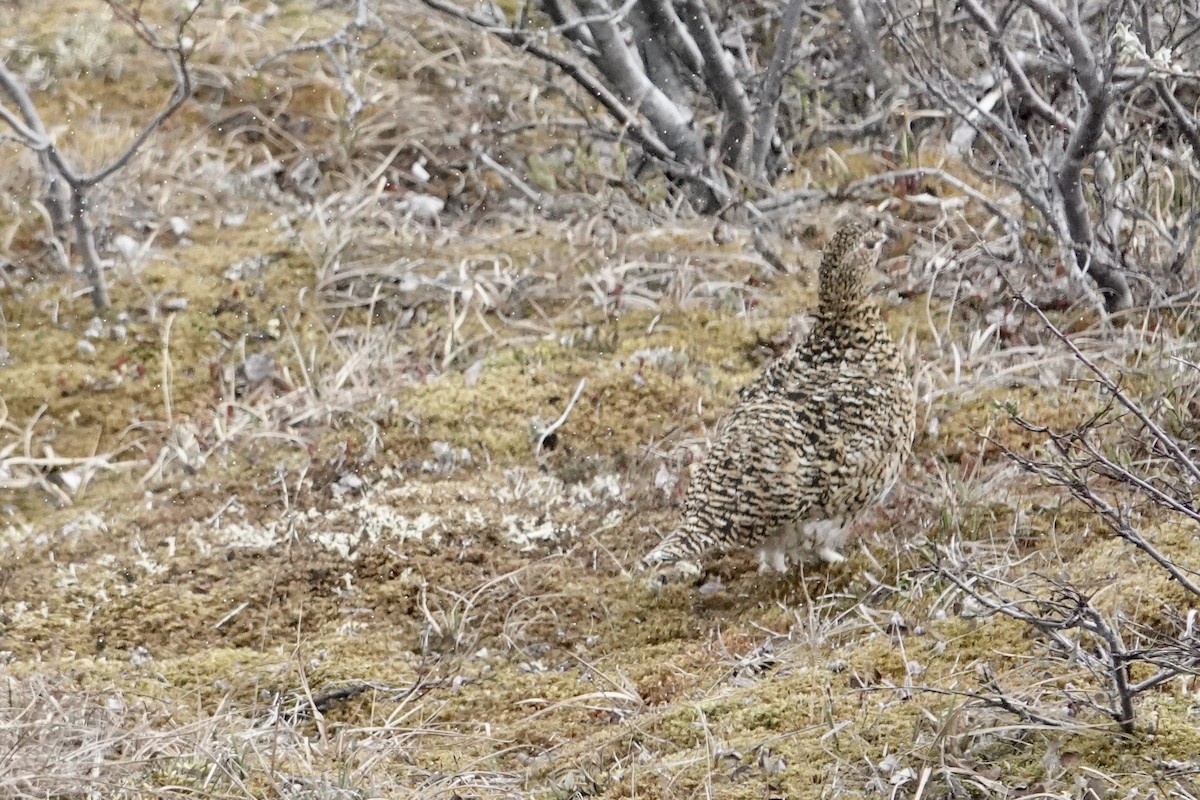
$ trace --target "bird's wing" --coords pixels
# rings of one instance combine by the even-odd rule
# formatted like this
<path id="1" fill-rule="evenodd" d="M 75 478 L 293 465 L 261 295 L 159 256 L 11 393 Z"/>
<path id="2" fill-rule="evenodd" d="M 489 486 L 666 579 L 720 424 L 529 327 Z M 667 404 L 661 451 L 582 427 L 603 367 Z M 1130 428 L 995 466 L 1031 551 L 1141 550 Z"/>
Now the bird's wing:
<path id="1" fill-rule="evenodd" d="M 732 413 L 689 487 L 688 498 L 698 517 L 711 517 L 707 522 L 715 529 L 725 529 L 733 539 L 730 543 L 753 544 L 778 527 L 799 518 L 828 494 L 829 463 L 837 460 L 837 432 L 829 426 L 833 406 L 827 395 L 797 387 L 789 396 L 771 395 L 741 404 Z"/>
<path id="2" fill-rule="evenodd" d="M 760 373 L 751 381 L 737 390 L 737 395 L 740 403 L 749 403 L 763 399 L 791 373 L 797 370 L 800 366 L 799 360 L 802 356 L 801 348 L 806 342 L 798 341 L 789 346 L 786 350 L 767 363 Z"/>

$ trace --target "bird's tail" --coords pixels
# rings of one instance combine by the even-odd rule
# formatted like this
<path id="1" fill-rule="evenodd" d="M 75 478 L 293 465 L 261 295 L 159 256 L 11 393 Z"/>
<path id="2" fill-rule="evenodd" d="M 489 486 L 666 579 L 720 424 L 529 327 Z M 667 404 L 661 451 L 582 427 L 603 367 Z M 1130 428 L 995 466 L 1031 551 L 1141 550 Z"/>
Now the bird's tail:
<path id="1" fill-rule="evenodd" d="M 679 527 L 669 534 L 653 549 L 642 558 L 643 567 L 650 568 L 673 565 L 679 562 L 695 559 L 703 548 L 697 547 L 695 539 L 686 535 Z"/>
<path id="2" fill-rule="evenodd" d="M 661 543 L 642 558 L 642 565 L 646 568 L 651 568 L 670 565 L 679 561 L 685 557 L 682 554 L 672 547 L 670 543 L 670 536 Z"/>

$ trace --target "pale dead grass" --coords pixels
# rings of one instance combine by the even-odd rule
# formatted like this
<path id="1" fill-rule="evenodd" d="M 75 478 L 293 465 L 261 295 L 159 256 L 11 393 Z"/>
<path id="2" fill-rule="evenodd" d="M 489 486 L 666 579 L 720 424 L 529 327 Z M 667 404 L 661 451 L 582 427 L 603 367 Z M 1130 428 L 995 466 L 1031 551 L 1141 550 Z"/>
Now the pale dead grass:
<path id="1" fill-rule="evenodd" d="M 427 739 L 442 742 L 475 740 L 471 734 L 442 729 L 423 695 L 428 689 L 419 682 L 411 687 L 368 686 L 371 710 L 363 724 L 330 723 L 320 709 L 331 704 L 312 692 L 300 661 L 291 664 L 300 685 L 291 695 L 270 698 L 258 709 L 235 708 L 229 701 L 200 713 L 117 687 L 105 690 L 83 690 L 65 677 L 38 673 L 22 677 L 4 676 L 0 705 L 0 788 L 14 800 L 53 797 L 100 797 L 123 798 L 184 797 L 254 798 L 268 795 L 291 798 L 358 798 L 376 796 L 442 797 L 450 790 L 471 790 L 481 798 L 519 798 L 518 777 L 464 765 L 462 772 L 448 774 L 421 768 L 414 760 Z M 176 722 L 177 714 L 190 721 Z"/>

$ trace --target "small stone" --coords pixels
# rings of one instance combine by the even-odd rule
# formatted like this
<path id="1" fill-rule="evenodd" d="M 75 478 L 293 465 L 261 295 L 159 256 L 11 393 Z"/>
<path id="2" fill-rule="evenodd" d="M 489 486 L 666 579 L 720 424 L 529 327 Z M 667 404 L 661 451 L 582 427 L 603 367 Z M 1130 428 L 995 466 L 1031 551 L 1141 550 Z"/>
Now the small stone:
<path id="1" fill-rule="evenodd" d="M 113 241 L 113 245 L 117 252 L 127 261 L 131 261 L 137 254 L 139 247 L 137 242 L 130 236 L 126 234 L 120 234 Z"/>
<path id="2" fill-rule="evenodd" d="M 267 258 L 261 255 L 256 255 L 244 258 L 230 265 L 223 273 L 224 277 L 229 280 L 253 280 L 260 277 L 262 269 L 267 262 Z"/>
<path id="3" fill-rule="evenodd" d="M 398 203 L 398 210 L 403 214 L 421 222 L 433 222 L 445 207 L 445 203 L 442 199 L 429 194 L 417 193 L 411 193 Z"/>
<path id="4" fill-rule="evenodd" d="M 72 494 L 75 494 L 83 484 L 83 476 L 78 468 L 73 470 L 67 470 L 56 473 L 54 477 L 61 486 L 66 489 Z"/>
<path id="5" fill-rule="evenodd" d="M 765 775 L 770 776 L 780 775 L 786 768 L 786 763 L 785 758 L 781 755 L 775 754 L 768 748 L 764 747 L 759 750 L 757 762 L 759 767 Z"/>
<path id="6" fill-rule="evenodd" d="M 484 363 L 482 359 L 474 362 L 464 373 L 464 384 L 468 387 L 472 387 L 477 384 L 483 371 Z"/>
<path id="7" fill-rule="evenodd" d="M 359 491 L 363 488 L 365 484 L 361 477 L 353 473 L 348 473 L 341 476 L 337 483 L 341 488 L 352 491 Z"/>
<path id="8" fill-rule="evenodd" d="M 269 353 L 256 353 L 249 356 L 242 365 L 242 371 L 250 387 L 255 387 L 267 379 L 275 369 L 276 361 Z"/>

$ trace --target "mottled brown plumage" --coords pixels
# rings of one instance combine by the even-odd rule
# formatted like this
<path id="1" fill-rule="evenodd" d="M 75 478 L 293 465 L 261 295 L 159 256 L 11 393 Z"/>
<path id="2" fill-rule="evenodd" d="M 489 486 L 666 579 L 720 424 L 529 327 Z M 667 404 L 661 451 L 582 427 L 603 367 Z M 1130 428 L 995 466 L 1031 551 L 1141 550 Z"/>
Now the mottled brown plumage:
<path id="1" fill-rule="evenodd" d="M 693 473 L 679 525 L 643 560 L 650 565 L 693 559 L 712 548 L 757 547 L 761 567 L 784 572 L 790 564 L 816 557 L 826 561 L 842 561 L 839 549 L 848 526 L 860 512 L 882 499 L 897 479 L 911 449 L 915 427 L 914 392 L 906 370 L 877 308 L 867 300 L 866 275 L 877 260 L 882 238 L 856 222 L 841 227 L 825 249 L 819 273 L 819 302 L 815 324 L 808 336 L 767 366 L 759 377 L 740 391 L 738 403 L 720 426 L 710 451 Z"/>

